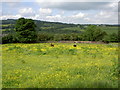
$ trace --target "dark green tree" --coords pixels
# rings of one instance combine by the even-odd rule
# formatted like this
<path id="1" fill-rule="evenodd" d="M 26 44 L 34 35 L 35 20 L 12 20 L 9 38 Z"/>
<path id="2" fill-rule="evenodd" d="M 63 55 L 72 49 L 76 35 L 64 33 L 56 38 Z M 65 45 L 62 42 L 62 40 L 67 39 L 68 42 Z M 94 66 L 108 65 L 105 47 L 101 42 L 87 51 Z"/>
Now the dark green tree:
<path id="1" fill-rule="evenodd" d="M 19 42 L 25 43 L 29 43 L 36 42 L 37 35 L 36 32 L 35 28 L 36 26 L 33 20 L 31 19 L 19 18 L 16 23 L 15 25 L 15 29 L 17 36 Z"/>
<path id="2" fill-rule="evenodd" d="M 118 40 L 118 34 L 114 33 L 111 33 L 113 34 L 109 34 L 111 35 L 109 36 L 111 41 L 113 42 L 117 42 Z"/>
<path id="3" fill-rule="evenodd" d="M 105 41 L 112 42 L 118 42 L 119 40 L 118 34 L 114 33 L 110 34 L 109 34 L 105 36 L 103 40 Z"/>
<path id="4" fill-rule="evenodd" d="M 84 39 L 88 41 L 98 41 L 103 39 L 106 34 L 106 32 L 101 30 L 101 29 L 94 25 L 91 25 L 87 27 L 84 33 Z"/>

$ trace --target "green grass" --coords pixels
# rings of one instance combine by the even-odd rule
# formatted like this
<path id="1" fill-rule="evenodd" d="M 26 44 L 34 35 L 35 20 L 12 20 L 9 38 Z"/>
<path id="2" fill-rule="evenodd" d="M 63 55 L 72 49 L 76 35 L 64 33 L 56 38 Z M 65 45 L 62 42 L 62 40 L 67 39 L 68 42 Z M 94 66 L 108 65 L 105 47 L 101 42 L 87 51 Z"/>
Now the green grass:
<path id="1" fill-rule="evenodd" d="M 43 32 L 46 33 L 56 34 L 60 34 L 67 33 L 65 34 L 76 33 L 80 33 L 80 31 L 83 32 L 85 31 L 85 29 L 81 29 L 81 28 L 76 26 L 72 27 L 70 27 L 62 25 L 58 25 L 58 27 L 56 24 L 50 25 L 52 24 L 45 24 L 49 26 L 48 27 L 44 26 L 44 25 L 40 27 L 38 25 L 38 32 L 39 30 L 42 34 Z M 100 29 L 104 31 L 108 33 L 106 34 L 118 33 L 118 27 L 116 26 L 111 26 L 113 27 L 109 26 L 98 26 L 98 27 L 102 28 Z M 3 24 L 1 25 L 0 26 L 1 27 L 7 27 L 12 25 L 12 26 L 15 24 Z M 4 32 L 8 31 L 7 29 L 3 29 L 2 31 Z M 10 32 L 6 32 L 8 33 Z"/>
<path id="2" fill-rule="evenodd" d="M 2 66 L 3 66 L 2 78 L 3 88 L 117 88 L 118 86 L 118 75 L 117 71 L 118 55 L 118 49 L 117 44 L 112 44 L 108 45 L 102 44 L 77 44 L 77 48 L 72 46 L 74 44 L 70 43 L 72 44 L 63 43 L 65 44 L 59 43 L 55 43 L 55 47 L 51 47 L 49 43 L 41 43 L 39 44 L 6 44 L 2 45 L 2 58 L 3 62 Z"/>
<path id="3" fill-rule="evenodd" d="M 47 33 L 51 34 L 49 33 L 54 34 L 66 34 L 77 33 L 75 34 L 80 33 L 82 33 L 80 32 L 85 30 L 78 28 L 80 27 L 66 27 L 60 28 L 62 27 L 57 27 L 51 26 L 53 27 L 49 26 L 51 27 L 41 27 L 39 31 L 41 33 L 43 32 Z"/>
<path id="4" fill-rule="evenodd" d="M 100 26 L 101 30 L 105 31 L 109 34 L 116 33 L 118 33 L 118 27 L 117 26 L 111 27 L 106 27 L 102 26 L 101 28 Z"/>
<path id="5" fill-rule="evenodd" d="M 15 24 L 3 24 L 1 25 L 0 26 L 1 27 L 7 27 Z"/>
<path id="6" fill-rule="evenodd" d="M 70 30 L 79 31 L 83 30 L 79 27 L 66 27 L 68 28 L 63 28 L 60 30 Z"/>
<path id="7" fill-rule="evenodd" d="M 2 32 L 7 31 L 9 30 L 7 29 L 2 29 Z"/>

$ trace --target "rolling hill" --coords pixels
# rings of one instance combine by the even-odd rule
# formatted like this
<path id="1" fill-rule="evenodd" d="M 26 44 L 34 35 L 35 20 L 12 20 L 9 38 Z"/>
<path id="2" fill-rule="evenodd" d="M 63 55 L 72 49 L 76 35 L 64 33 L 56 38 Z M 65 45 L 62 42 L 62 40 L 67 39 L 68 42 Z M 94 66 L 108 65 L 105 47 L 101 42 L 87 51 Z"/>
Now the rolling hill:
<path id="1" fill-rule="evenodd" d="M 91 24 L 71 24 L 56 22 L 51 22 L 36 20 L 34 20 L 36 24 L 37 28 L 36 26 L 36 29 L 38 33 L 42 33 L 57 34 L 69 34 L 73 33 L 75 34 L 79 34 L 83 32 L 84 32 L 85 28 L 89 25 Z M 14 29 L 15 29 L 14 26 L 16 22 L 16 20 L 14 19 L 6 19 L 8 20 L 4 20 L 0 21 L 1 22 L 2 22 L 0 26 L 0 28 L 2 32 L 3 36 L 5 34 L 13 33 L 15 32 Z M 101 27 L 101 29 L 109 34 L 114 33 L 118 33 L 118 26 L 116 25 L 106 25 L 102 24 L 100 25 L 101 24 L 97 25 L 100 29 Z"/>

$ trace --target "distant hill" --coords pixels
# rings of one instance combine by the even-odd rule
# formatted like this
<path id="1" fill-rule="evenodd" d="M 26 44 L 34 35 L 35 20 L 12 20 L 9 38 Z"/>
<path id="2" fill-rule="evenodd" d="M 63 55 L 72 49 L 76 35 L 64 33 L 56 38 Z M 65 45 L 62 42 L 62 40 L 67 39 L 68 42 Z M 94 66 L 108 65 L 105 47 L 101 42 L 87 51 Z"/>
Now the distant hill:
<path id="1" fill-rule="evenodd" d="M 79 34 L 83 32 L 84 32 L 85 28 L 89 25 L 91 24 L 71 24 L 56 22 L 50 22 L 46 21 L 34 20 L 37 26 L 36 29 L 38 33 L 42 33 L 57 34 L 70 34 L 72 33 Z M 1 31 L 2 29 L 2 34 L 14 33 L 14 26 L 16 22 L 16 20 L 14 19 L 6 19 L 8 20 L 4 20 L 0 21 L 1 22 L 2 22 L 0 26 Z M 99 27 L 103 30 L 107 32 L 108 33 L 117 33 L 118 31 L 118 26 L 116 25 L 106 25 L 102 24 L 100 25 L 101 24 L 97 25 Z"/>
<path id="2" fill-rule="evenodd" d="M 77 27 L 79 26 L 74 24 L 70 24 L 55 22 L 51 22 L 36 20 L 34 20 L 37 26 L 36 29 L 38 32 L 47 33 L 57 34 L 70 33 L 81 33 L 81 28 L 79 27 Z M 14 33 L 14 26 L 16 22 L 17 21 L 13 19 L 10 19 L 6 20 L 2 20 L 2 26 L 1 27 L 3 35 L 4 34 L 10 33 Z"/>

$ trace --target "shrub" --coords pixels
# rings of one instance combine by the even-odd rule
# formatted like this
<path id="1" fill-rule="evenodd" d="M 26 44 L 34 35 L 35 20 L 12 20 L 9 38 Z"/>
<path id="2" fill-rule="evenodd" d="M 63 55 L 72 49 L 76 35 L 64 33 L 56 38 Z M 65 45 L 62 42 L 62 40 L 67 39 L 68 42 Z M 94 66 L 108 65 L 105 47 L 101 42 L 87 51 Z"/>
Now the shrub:
<path id="1" fill-rule="evenodd" d="M 107 35 L 103 38 L 104 43 L 105 42 L 119 42 L 119 39 L 118 34 L 114 33 Z"/>
<path id="2" fill-rule="evenodd" d="M 9 34 L 2 37 L 2 42 L 3 44 L 8 43 L 18 43 L 19 42 L 16 36 L 16 34 Z"/>

